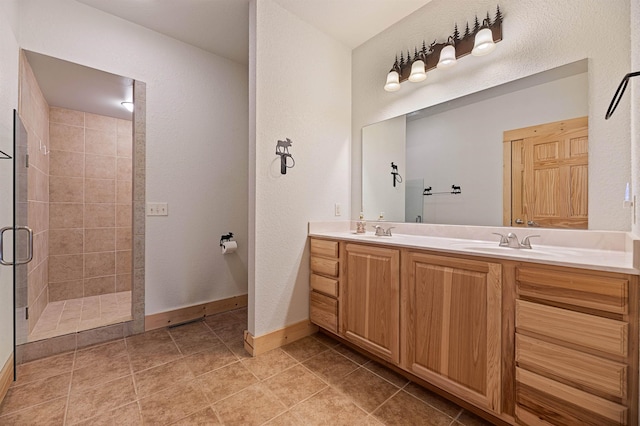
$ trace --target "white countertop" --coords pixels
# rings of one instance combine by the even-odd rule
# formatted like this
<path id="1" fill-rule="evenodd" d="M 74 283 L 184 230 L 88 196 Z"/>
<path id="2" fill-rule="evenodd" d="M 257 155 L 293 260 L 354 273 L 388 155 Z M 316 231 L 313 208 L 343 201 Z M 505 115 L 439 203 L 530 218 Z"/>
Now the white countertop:
<path id="1" fill-rule="evenodd" d="M 617 249 L 587 248 L 567 246 L 536 244 L 536 238 L 531 239 L 532 249 L 519 249 L 504 247 L 499 247 L 499 236 L 493 236 L 494 240 L 489 240 L 394 233 L 392 237 L 376 236 L 371 230 L 364 234 L 357 234 L 347 227 L 339 226 L 314 226 L 310 224 L 309 231 L 310 236 L 381 245 L 393 247 L 399 247 L 432 250 L 446 253 L 488 257 L 509 260 L 534 262 L 544 264 L 640 275 L 640 270 L 634 267 L 634 258 L 632 250 L 626 250 L 622 247 Z M 533 232 L 523 232 L 522 237 Z M 384 224 L 386 229 L 390 224 Z M 490 237 L 492 232 L 486 232 Z"/>

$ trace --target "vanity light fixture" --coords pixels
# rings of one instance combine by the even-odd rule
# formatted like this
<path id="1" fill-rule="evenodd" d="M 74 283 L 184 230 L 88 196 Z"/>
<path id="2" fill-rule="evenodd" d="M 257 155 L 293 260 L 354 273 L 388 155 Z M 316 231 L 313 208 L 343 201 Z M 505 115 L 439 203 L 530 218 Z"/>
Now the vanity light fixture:
<path id="1" fill-rule="evenodd" d="M 419 52 L 415 48 L 415 52 L 413 62 L 411 66 L 411 72 L 408 78 L 409 81 L 414 82 L 418 82 L 426 80 L 426 70 L 425 66 L 426 58 L 426 48 L 423 44 L 423 49 Z"/>
<path id="2" fill-rule="evenodd" d="M 483 26 L 481 30 L 476 34 L 475 39 L 474 46 L 471 52 L 472 56 L 483 56 L 487 54 L 492 52 L 495 48 L 495 43 L 493 39 L 493 35 L 491 30 L 489 27 L 489 23 L 486 18 L 483 22 Z"/>
<path id="3" fill-rule="evenodd" d="M 129 101 L 125 101 L 121 102 L 121 105 L 130 112 L 133 112 L 134 110 L 134 103 Z"/>
<path id="4" fill-rule="evenodd" d="M 397 56 L 395 62 L 391 70 L 389 71 L 384 88 L 387 91 L 391 92 L 396 91 L 400 89 L 400 83 L 399 79 L 400 69 Z"/>
<path id="5" fill-rule="evenodd" d="M 451 35 L 448 40 L 447 45 L 442 48 L 437 66 L 438 69 L 444 69 L 449 68 L 453 66 L 457 63 L 456 55 L 455 42 Z"/>
<path id="6" fill-rule="evenodd" d="M 464 33 L 460 35 L 457 24 L 455 24 L 453 34 L 443 43 L 434 42 L 427 48 L 426 43 L 422 41 L 422 49 L 415 48 L 413 58 L 408 50 L 406 54 L 406 63 L 404 57 L 404 52 L 400 52 L 400 61 L 397 55 L 394 64 L 388 73 L 384 89 L 390 92 L 399 90 L 401 83 L 407 80 L 414 82 L 419 82 L 426 79 L 426 73 L 434 68 L 445 69 L 454 66 L 458 59 L 471 53 L 474 56 L 483 56 L 493 51 L 496 43 L 502 40 L 502 27 L 503 15 L 498 5 L 495 16 L 492 21 L 488 13 L 481 26 L 477 16 L 471 30 L 468 21 Z"/>

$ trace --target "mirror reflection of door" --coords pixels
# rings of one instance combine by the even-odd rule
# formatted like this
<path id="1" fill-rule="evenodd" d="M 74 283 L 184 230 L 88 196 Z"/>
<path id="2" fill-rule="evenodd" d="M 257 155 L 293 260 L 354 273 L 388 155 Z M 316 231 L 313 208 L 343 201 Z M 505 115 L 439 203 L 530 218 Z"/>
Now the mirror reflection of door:
<path id="1" fill-rule="evenodd" d="M 507 226 L 587 229 L 588 225 L 588 117 L 583 117 L 519 129 L 505 131 L 503 139 L 504 147 L 504 179 L 503 224 Z"/>

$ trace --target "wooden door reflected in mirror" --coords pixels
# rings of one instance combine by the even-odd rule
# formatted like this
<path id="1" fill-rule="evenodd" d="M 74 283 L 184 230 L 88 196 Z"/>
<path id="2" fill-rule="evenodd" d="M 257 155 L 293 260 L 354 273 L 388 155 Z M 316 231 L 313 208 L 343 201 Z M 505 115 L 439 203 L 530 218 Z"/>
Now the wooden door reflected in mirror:
<path id="1" fill-rule="evenodd" d="M 582 117 L 518 129 L 505 131 L 503 139 L 504 148 L 503 199 L 503 225 L 508 226 L 588 229 L 588 117 Z"/>

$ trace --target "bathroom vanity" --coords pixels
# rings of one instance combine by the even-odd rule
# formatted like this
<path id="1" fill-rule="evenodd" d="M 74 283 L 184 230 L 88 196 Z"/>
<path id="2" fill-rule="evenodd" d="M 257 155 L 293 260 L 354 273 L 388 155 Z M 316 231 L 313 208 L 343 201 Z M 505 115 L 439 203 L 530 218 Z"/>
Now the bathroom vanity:
<path id="1" fill-rule="evenodd" d="M 475 228 L 475 236 L 485 233 L 487 239 L 472 239 L 456 237 L 400 234 L 389 237 L 376 237 L 371 231 L 364 235 L 310 224 L 310 316 L 312 322 L 355 347 L 385 362 L 411 378 L 464 405 L 476 407 L 491 420 L 512 424 L 537 425 L 638 425 L 638 268 L 634 265 L 632 248 L 637 240 L 607 244 L 607 236 L 598 237 L 598 248 L 534 245 L 533 249 L 512 249 L 498 246 L 499 238 L 490 235 L 494 229 Z M 542 240 L 553 241 L 559 231 L 542 230 Z M 407 225 L 401 232 L 417 229 Z"/>

